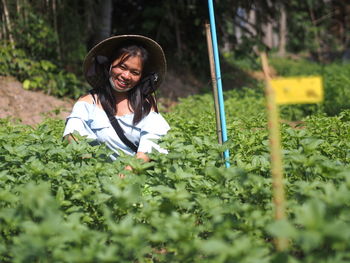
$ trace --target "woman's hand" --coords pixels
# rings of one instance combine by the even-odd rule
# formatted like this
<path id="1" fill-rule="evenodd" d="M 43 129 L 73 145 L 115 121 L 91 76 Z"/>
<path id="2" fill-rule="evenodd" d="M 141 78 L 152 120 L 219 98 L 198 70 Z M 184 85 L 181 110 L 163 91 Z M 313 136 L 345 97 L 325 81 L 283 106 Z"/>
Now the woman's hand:
<path id="1" fill-rule="evenodd" d="M 149 162 L 150 160 L 150 158 L 145 153 L 141 152 L 137 152 L 136 154 L 136 158 L 139 159 L 141 159 L 145 162 Z"/>
<path id="2" fill-rule="evenodd" d="M 74 134 L 69 134 L 65 136 L 64 139 L 66 139 L 70 144 L 73 140 L 74 141 L 77 143 L 79 141 L 72 135 Z"/>
<path id="3" fill-rule="evenodd" d="M 123 169 L 127 171 L 132 171 L 132 167 L 129 165 L 128 165 Z M 117 175 L 122 179 L 126 178 L 125 177 L 125 175 L 121 173 Z"/>
<path id="4" fill-rule="evenodd" d="M 137 152 L 136 154 L 136 158 L 139 159 L 143 160 L 145 162 L 149 162 L 150 160 L 150 158 L 145 153 L 141 152 Z M 133 170 L 132 166 L 128 165 L 124 168 L 124 170 L 131 171 Z M 118 174 L 118 175 L 121 179 L 125 178 L 125 175 L 123 174 Z"/>

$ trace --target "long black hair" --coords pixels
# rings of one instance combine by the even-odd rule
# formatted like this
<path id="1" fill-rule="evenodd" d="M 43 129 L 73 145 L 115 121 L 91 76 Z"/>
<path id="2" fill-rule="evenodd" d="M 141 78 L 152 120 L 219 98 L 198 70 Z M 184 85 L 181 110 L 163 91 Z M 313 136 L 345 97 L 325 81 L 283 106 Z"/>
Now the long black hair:
<path id="1" fill-rule="evenodd" d="M 139 56 L 141 60 L 143 70 L 141 74 L 141 79 L 137 85 L 127 92 L 129 105 L 134 114 L 133 121 L 133 125 L 135 125 L 141 121 L 145 117 L 149 114 L 151 110 L 158 111 L 155 95 L 156 87 L 154 84 L 157 79 L 156 73 L 152 72 L 145 72 L 145 68 L 147 65 L 149 56 L 147 50 L 141 46 L 133 44 L 131 45 L 127 45 L 119 49 L 114 56 L 109 59 L 108 63 L 104 63 L 102 64 L 105 80 L 103 85 L 93 90 L 94 93 L 97 94 L 99 100 L 104 110 L 114 115 L 116 114 L 116 101 L 113 90 L 109 82 L 110 66 L 116 59 L 121 58 L 117 65 L 124 63 L 128 58 L 132 57 Z"/>

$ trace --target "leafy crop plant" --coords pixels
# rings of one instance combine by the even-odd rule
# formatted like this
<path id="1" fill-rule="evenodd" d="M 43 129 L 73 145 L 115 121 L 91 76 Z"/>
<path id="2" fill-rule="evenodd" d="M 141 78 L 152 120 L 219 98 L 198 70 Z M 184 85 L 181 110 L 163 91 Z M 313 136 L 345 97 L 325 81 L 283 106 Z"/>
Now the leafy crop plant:
<path id="1" fill-rule="evenodd" d="M 108 149 L 101 145 L 93 146 L 81 137 L 78 143 L 69 144 L 61 138 L 64 121 L 49 119 L 34 128 L 18 124 L 2 118 L 0 128 L 0 262 L 7 262 L 220 262 L 292 262 L 350 262 L 350 171 L 349 167 L 350 147 L 350 111 L 345 111 L 335 116 L 313 115 L 303 119 L 298 127 L 282 124 L 282 134 L 288 221 L 274 222 L 273 215 L 268 137 L 263 95 L 252 90 L 248 92 L 233 91 L 226 93 L 226 108 L 228 120 L 229 141 L 222 146 L 217 144 L 212 99 L 209 95 L 194 96 L 185 99 L 166 117 L 172 128 L 161 144 L 168 149 L 169 155 L 153 153 L 151 163 L 142 163 L 129 156 L 122 156 L 115 162 L 110 162 Z M 287 237 L 289 242 L 289 250 L 282 253 L 275 252 L 273 241 L 274 237 Z M 231 151 L 230 169 L 223 168 L 222 151 L 227 148 Z M 130 162 L 135 168 L 133 172 L 122 170 Z M 125 179 L 120 179 L 117 175 L 121 172 L 125 173 Z"/>

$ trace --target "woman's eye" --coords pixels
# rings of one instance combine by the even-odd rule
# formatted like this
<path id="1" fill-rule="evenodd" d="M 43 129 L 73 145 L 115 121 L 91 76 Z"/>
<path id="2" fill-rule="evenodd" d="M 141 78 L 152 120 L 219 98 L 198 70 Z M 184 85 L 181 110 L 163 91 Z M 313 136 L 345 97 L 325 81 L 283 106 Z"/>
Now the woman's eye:
<path id="1" fill-rule="evenodd" d="M 133 75 L 138 76 L 141 74 L 138 72 L 134 72 L 136 71 L 132 72 Z"/>

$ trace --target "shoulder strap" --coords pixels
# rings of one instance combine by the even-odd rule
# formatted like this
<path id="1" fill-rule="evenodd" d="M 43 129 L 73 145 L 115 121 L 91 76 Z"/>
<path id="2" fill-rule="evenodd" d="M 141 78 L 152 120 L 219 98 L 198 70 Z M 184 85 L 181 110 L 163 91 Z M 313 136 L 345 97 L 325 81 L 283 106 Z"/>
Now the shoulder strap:
<path id="1" fill-rule="evenodd" d="M 118 136 L 122 141 L 122 142 L 136 153 L 138 148 L 135 144 L 130 141 L 125 135 L 123 130 L 120 125 L 117 119 L 110 113 L 104 109 L 105 113 L 107 114 L 108 118 L 112 125 Z M 96 103 L 95 96 L 94 96 L 95 94 L 91 89 L 90 94 L 91 94 L 93 98 L 95 103 Z"/>
<path id="2" fill-rule="evenodd" d="M 138 148 L 135 144 L 130 141 L 125 135 L 124 132 L 121 127 L 117 119 L 112 115 L 106 111 L 105 111 L 112 125 L 120 139 L 122 140 L 125 145 L 126 145 L 136 153 Z"/>

